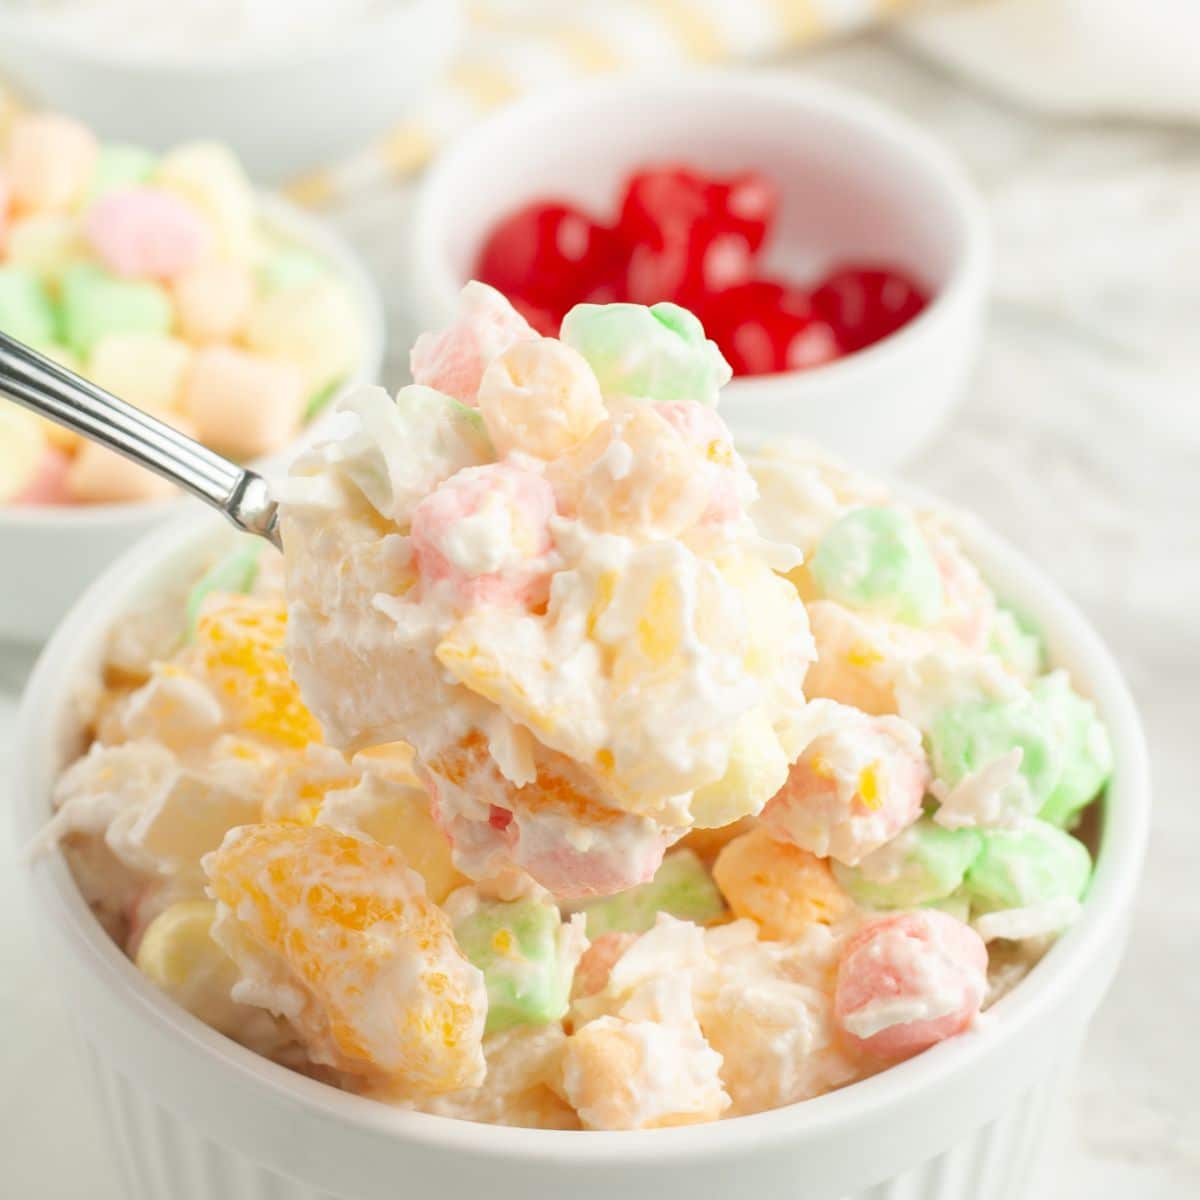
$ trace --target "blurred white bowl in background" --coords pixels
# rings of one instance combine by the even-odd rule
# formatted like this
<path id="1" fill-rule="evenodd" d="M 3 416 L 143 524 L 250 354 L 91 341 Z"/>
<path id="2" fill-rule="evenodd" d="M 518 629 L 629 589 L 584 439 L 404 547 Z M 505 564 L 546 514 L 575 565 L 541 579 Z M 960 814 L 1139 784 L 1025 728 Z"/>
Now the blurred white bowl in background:
<path id="1" fill-rule="evenodd" d="M 0 7 L 0 70 L 35 102 L 82 118 L 104 138 L 139 143 L 158 150 L 191 139 L 218 139 L 231 145 L 255 178 L 275 182 L 332 162 L 390 128 L 443 69 L 458 40 L 462 20 L 457 0 L 387 0 L 370 19 L 346 20 L 334 36 L 276 52 L 239 52 L 197 45 L 191 53 L 151 57 L 123 44 L 120 36 L 87 42 L 70 38 L 15 8 Z"/>
<path id="2" fill-rule="evenodd" d="M 675 160 L 718 175 L 756 168 L 779 184 L 782 209 L 763 264 L 767 272 L 805 282 L 842 261 L 874 261 L 908 270 L 935 293 L 929 308 L 893 336 L 827 366 L 775 375 L 737 378 L 722 392 L 722 413 L 736 433 L 755 436 L 808 435 L 859 465 L 881 468 L 902 463 L 936 432 L 963 389 L 978 343 L 990 266 L 989 238 L 982 202 L 952 158 L 916 125 L 855 94 L 778 72 L 693 73 L 662 80 L 604 81 L 532 96 L 473 128 L 437 160 L 420 190 L 412 222 L 414 307 L 427 327 L 446 322 L 484 239 L 496 221 L 531 199 L 562 196 L 603 219 L 614 212 L 625 176 L 643 164 Z"/>
<path id="3" fill-rule="evenodd" d="M 199 503 L 181 496 L 158 501 L 66 506 L 0 506 L 0 641 L 37 642 L 44 639 L 88 584 L 121 553 L 154 526 Z M 323 224 L 276 196 L 260 195 L 260 213 L 265 226 L 279 237 L 309 250 L 331 264 L 335 276 L 349 288 L 359 311 L 363 333 L 363 351 L 359 365 L 339 391 L 377 381 L 382 363 L 385 340 L 385 319 L 379 292 L 352 249 Z M 268 474 L 277 473 L 320 424 L 320 417 L 311 422 L 291 445 L 254 465 Z"/>

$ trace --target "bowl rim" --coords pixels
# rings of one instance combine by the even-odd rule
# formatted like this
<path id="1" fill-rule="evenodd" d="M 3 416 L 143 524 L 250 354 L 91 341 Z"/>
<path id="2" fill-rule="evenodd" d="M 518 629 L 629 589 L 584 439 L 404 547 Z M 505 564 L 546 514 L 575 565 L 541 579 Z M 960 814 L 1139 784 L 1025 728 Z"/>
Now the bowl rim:
<path id="1" fill-rule="evenodd" d="M 385 313 L 381 294 L 364 263 L 348 241 L 326 223 L 276 192 L 257 191 L 258 214 L 271 231 L 315 253 L 330 263 L 334 276 L 350 289 L 361 320 L 364 342 L 359 364 L 338 387 L 337 395 L 376 381 L 383 366 L 387 341 Z M 188 498 L 182 494 L 159 499 L 91 504 L 17 505 L 0 503 L 0 537 L 7 528 L 35 530 L 83 529 L 162 521 L 180 512 Z M 246 465 L 265 474 L 277 469 L 307 444 L 320 421 L 320 414 L 298 430 L 294 438 L 281 448 Z"/>
<path id="2" fill-rule="evenodd" d="M 0 37 L 16 44 L 23 40 L 22 53 L 41 53 L 77 66 L 83 64 L 159 80 L 165 75 L 184 75 L 190 80 L 220 82 L 235 74 L 252 76 L 265 70 L 289 69 L 310 70 L 335 59 L 377 48 L 381 43 L 412 33 L 406 28 L 411 22 L 437 18 L 453 35 L 460 24 L 459 0 L 406 0 L 402 3 L 384 5 L 373 19 L 339 27 L 335 41 L 323 38 L 291 47 L 244 49 L 239 47 L 191 48 L 187 53 L 158 56 L 114 41 L 87 45 L 44 26 L 32 25 L 18 14 L 7 15 L 0 7 Z"/>
<path id="3" fill-rule="evenodd" d="M 865 372 L 884 371 L 919 338 L 935 335 L 947 316 L 981 290 L 992 268 L 992 239 L 982 196 L 946 146 L 914 121 L 849 88 L 774 68 L 756 70 L 699 68 L 686 69 L 663 79 L 603 79 L 546 89 L 516 101 L 474 125 L 438 156 L 418 188 L 410 223 L 411 282 L 421 309 L 437 310 L 446 318 L 461 285 L 435 247 L 441 244 L 435 234 L 453 208 L 452 179 L 465 173 L 473 156 L 496 135 L 544 119 L 547 110 L 558 109 L 565 136 L 578 110 L 645 96 L 687 104 L 689 96 L 720 91 L 732 97 L 785 100 L 795 106 L 840 117 L 868 137 L 892 140 L 922 174 L 927 186 L 942 193 L 962 230 L 962 245 L 946 277 L 922 312 L 879 342 L 820 366 L 754 376 L 736 376 L 726 385 L 728 402 L 810 382 L 820 386 L 850 382 Z"/>
<path id="4" fill-rule="evenodd" d="M 991 1053 L 1072 997 L 1080 977 L 1104 952 L 1129 911 L 1144 856 L 1149 824 L 1150 780 L 1144 737 L 1132 697 L 1111 652 L 1076 607 L 1033 563 L 972 517 L 948 506 L 941 507 L 987 576 L 995 577 L 1002 597 L 1030 613 L 1106 718 L 1118 767 L 1106 795 L 1103 839 L 1082 914 L 1021 983 L 992 1006 L 987 1024 L 875 1075 L 798 1104 L 719 1122 L 649 1131 L 554 1131 L 486 1125 L 400 1109 L 303 1077 L 218 1034 L 158 991 L 107 935 L 79 892 L 60 852 L 25 857 L 22 867 L 31 900 L 42 919 L 52 922 L 99 987 L 137 1018 L 151 1022 L 227 1073 L 231 1087 L 239 1080 L 268 1090 L 279 1104 L 299 1105 L 317 1117 L 395 1142 L 503 1161 L 633 1165 L 710 1157 L 829 1136 L 887 1108 L 904 1107 L 944 1083 L 960 1081 Z M 96 650 L 111 623 L 137 596 L 162 585 L 164 576 L 188 565 L 223 526 L 213 514 L 197 513 L 144 537 L 89 587 L 45 647 L 30 678 L 17 717 L 15 814 L 17 847 L 31 844 L 49 816 L 49 794 L 55 775 L 55 732 L 77 694 L 81 645 Z"/>

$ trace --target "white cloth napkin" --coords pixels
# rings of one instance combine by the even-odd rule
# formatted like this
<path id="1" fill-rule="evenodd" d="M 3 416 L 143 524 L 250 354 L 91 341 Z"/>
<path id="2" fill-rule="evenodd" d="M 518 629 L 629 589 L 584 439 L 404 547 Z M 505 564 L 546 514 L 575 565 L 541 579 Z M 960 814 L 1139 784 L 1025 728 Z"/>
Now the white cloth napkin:
<path id="1" fill-rule="evenodd" d="M 949 67 L 1025 105 L 1064 116 L 1127 116 L 1139 118 L 1200 121 L 1200 0 L 981 0 L 915 15 L 901 25 L 901 37 Z"/>

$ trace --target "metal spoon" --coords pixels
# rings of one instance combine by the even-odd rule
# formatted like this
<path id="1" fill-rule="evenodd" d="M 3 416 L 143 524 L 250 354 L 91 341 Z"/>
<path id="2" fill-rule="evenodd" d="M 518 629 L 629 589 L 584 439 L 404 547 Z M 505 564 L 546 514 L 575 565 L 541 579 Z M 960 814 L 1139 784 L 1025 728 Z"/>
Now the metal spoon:
<path id="1" fill-rule="evenodd" d="M 67 428 L 118 453 L 188 491 L 223 514 L 238 528 L 266 539 L 279 548 L 276 502 L 272 499 L 267 482 L 255 472 L 234 463 L 137 408 L 116 397 L 0 331 L 0 394 Z"/>

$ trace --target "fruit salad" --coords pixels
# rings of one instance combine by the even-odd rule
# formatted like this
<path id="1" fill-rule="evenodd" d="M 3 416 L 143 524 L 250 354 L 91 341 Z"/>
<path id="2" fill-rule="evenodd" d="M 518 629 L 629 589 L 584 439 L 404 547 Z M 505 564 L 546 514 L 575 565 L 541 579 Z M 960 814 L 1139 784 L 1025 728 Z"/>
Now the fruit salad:
<path id="1" fill-rule="evenodd" d="M 696 312 L 737 375 L 760 375 L 816 367 L 861 350 L 893 334 L 923 311 L 931 299 L 927 287 L 894 264 L 872 260 L 836 262 L 818 278 L 804 282 L 780 277 L 763 263 L 778 219 L 779 191 L 769 176 L 756 170 L 715 178 L 684 164 L 651 164 L 634 171 L 623 184 L 614 221 L 604 222 L 564 200 L 534 199 L 500 219 L 489 232 L 475 261 L 475 277 L 503 292 L 541 334 L 556 335 L 567 311 L 578 302 L 676 302 Z"/>
<path id="2" fill-rule="evenodd" d="M 153 984 L 214 1029 L 285 1065 L 379 1102 L 467 1120 L 552 1129 L 648 1129 L 745 1115 L 806 1100 L 865 1078 L 953 1036 L 988 1036 L 979 1014 L 1022 978 L 1078 913 L 1091 876 L 1092 808 L 1113 769 L 1109 739 L 1091 703 L 1048 660 L 1039 634 L 995 595 L 939 511 L 910 504 L 809 446 L 777 446 L 742 458 L 715 409 L 728 367 L 693 315 L 670 304 L 575 307 L 557 339 L 540 337 L 496 291 L 470 284 L 455 323 L 416 342 L 411 386 L 355 392 L 280 487 L 284 555 L 254 543 L 216 549 L 198 577 L 117 625 L 91 708 L 91 745 L 59 778 L 51 829 L 100 920 Z"/>
<path id="3" fill-rule="evenodd" d="M 0 140 L 0 330 L 231 458 L 254 459 L 284 448 L 358 366 L 364 351 L 362 315 L 332 265 L 278 233 L 260 216 L 258 200 L 237 159 L 221 144 L 189 143 L 158 156 L 134 146 L 99 142 L 89 129 L 71 118 L 46 112 L 18 115 Z M 0 505 L 43 505 L 151 500 L 170 493 L 170 484 L 104 448 L 3 401 L 0 405 Z"/>

